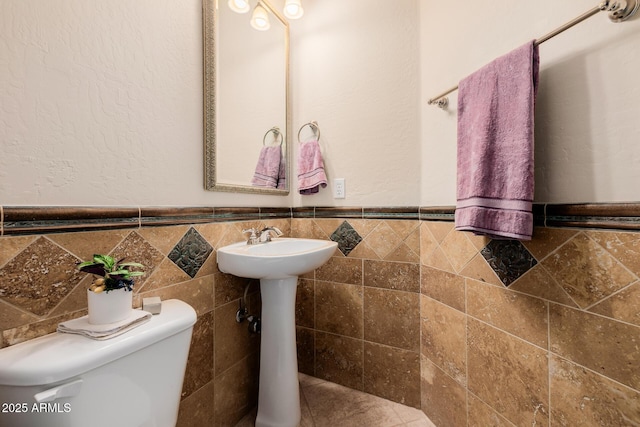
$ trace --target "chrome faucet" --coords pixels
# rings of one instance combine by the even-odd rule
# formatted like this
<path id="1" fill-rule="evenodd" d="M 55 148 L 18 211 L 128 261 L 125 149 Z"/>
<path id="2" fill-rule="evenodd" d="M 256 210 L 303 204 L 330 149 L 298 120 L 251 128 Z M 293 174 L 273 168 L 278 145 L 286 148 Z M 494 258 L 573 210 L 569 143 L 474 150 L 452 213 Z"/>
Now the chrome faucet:
<path id="1" fill-rule="evenodd" d="M 248 245 L 270 242 L 272 239 L 272 234 L 274 238 L 283 235 L 282 231 L 275 227 L 270 226 L 263 229 L 259 231 L 254 228 L 250 228 L 242 231 L 243 234 L 250 233 L 247 242 Z"/>
<path id="2" fill-rule="evenodd" d="M 273 233 L 274 237 L 278 237 L 283 235 L 282 231 L 275 227 L 269 226 L 271 227 L 265 227 L 262 231 L 261 229 L 259 240 L 261 242 L 270 242 L 272 239 L 272 235 Z"/>

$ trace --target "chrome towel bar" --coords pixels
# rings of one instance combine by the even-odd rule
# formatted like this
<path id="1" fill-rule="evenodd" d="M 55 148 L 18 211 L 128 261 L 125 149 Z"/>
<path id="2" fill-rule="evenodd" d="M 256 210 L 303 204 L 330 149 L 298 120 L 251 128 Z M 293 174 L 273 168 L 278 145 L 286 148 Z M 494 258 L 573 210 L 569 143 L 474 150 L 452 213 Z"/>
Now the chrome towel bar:
<path id="1" fill-rule="evenodd" d="M 539 45 L 600 12 L 605 11 L 609 12 L 609 19 L 613 22 L 622 22 L 632 17 L 640 7 L 640 0 L 603 0 L 599 5 L 541 37 L 535 40 L 534 44 Z M 428 100 L 429 105 L 435 104 L 440 108 L 445 109 L 448 104 L 448 98 L 445 96 L 459 89 L 457 85 Z"/>

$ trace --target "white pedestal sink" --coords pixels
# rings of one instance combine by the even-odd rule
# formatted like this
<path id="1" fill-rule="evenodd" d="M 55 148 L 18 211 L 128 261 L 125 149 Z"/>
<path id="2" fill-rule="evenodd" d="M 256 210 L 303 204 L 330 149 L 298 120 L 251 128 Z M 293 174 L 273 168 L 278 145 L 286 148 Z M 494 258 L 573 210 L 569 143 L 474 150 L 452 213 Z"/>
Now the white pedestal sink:
<path id="1" fill-rule="evenodd" d="M 258 411 L 255 426 L 260 427 L 296 427 L 300 421 L 300 411 L 295 324 L 295 305 L 297 281 L 298 276 L 318 268 L 330 259 L 337 246 L 337 242 L 311 239 L 285 238 L 276 238 L 269 242 L 249 245 L 245 242 L 241 242 L 220 248 L 217 253 L 217 260 L 220 271 L 242 277 L 259 279 L 262 299 L 260 375 Z"/>

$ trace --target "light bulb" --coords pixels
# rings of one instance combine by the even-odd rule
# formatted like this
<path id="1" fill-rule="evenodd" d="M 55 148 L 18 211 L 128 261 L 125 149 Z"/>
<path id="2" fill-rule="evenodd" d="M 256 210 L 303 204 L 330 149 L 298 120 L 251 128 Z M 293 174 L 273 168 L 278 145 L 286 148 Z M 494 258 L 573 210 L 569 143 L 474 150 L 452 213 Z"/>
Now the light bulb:
<path id="1" fill-rule="evenodd" d="M 284 8 L 284 14 L 287 18 L 292 19 L 297 19 L 303 16 L 304 10 L 301 4 L 301 0 L 286 0 Z"/>
<path id="2" fill-rule="evenodd" d="M 265 31 L 270 28 L 270 24 L 268 15 L 266 10 L 259 4 L 254 8 L 251 19 L 251 26 L 255 29 L 261 31 Z"/>
<path id="3" fill-rule="evenodd" d="M 228 1 L 228 5 L 234 12 L 241 13 L 245 13 L 249 11 L 250 9 L 249 1 L 247 0 L 230 0 Z"/>

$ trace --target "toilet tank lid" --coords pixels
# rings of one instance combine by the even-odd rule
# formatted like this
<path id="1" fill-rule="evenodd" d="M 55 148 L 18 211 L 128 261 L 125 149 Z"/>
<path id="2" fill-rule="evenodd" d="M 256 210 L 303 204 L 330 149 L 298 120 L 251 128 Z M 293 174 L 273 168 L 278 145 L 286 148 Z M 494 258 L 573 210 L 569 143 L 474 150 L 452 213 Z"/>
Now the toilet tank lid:
<path id="1" fill-rule="evenodd" d="M 192 327 L 197 319 L 195 310 L 189 305 L 179 300 L 163 300 L 160 314 L 152 316 L 150 321 L 117 337 L 103 341 L 95 340 L 77 334 L 54 333 L 5 348 L 0 350 L 0 385 L 19 386 L 47 385 L 69 379 L 132 353 Z"/>

